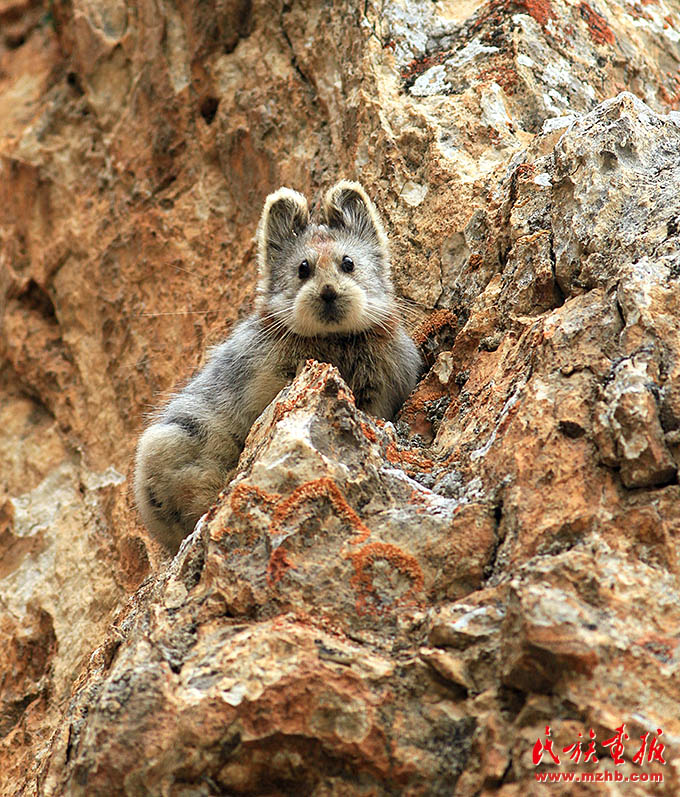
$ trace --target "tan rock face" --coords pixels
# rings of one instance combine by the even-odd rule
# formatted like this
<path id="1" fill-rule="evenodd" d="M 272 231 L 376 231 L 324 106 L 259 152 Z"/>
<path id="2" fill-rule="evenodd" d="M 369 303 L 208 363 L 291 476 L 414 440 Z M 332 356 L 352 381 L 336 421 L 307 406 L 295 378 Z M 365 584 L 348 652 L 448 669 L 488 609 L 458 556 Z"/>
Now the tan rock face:
<path id="1" fill-rule="evenodd" d="M 433 794 L 544 794 L 536 773 L 663 774 L 663 783 L 626 781 L 625 794 L 679 793 L 678 549 L 680 493 L 679 104 L 680 15 L 665 3 L 468 2 L 352 4 L 233 2 L 149 6 L 74 0 L 46 5 L 18 0 L 0 5 L 0 756 L 2 795 Z M 205 350 L 251 309 L 256 278 L 252 238 L 265 194 L 284 183 L 315 197 L 341 175 L 361 180 L 381 209 L 392 237 L 394 281 L 429 369 L 394 426 L 361 414 L 335 368 L 312 362 L 254 424 L 235 477 L 171 563 L 165 560 L 140 525 L 130 498 L 130 460 L 145 414 L 199 365 Z M 564 750 L 593 731 L 598 765 L 572 762 Z M 548 726 L 560 763 L 533 764 L 532 751 Z M 656 739 L 660 728 L 666 764 L 635 757 L 645 733 Z M 607 743 L 625 723 L 623 761 L 616 766 Z M 560 783 L 560 794 L 601 793 L 601 785 Z"/>

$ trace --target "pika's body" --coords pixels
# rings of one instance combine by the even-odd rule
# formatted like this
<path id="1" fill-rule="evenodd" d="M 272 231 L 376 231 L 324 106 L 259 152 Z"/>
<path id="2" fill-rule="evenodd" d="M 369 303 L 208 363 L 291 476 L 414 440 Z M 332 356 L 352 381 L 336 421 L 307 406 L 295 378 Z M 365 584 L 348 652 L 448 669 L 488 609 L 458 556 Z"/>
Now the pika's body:
<path id="1" fill-rule="evenodd" d="M 311 224 L 305 197 L 284 187 L 267 198 L 258 230 L 259 283 L 255 313 L 236 327 L 228 338 L 213 350 L 206 366 L 160 411 L 138 441 L 135 474 L 135 494 L 140 513 L 151 533 L 173 552 L 222 490 L 228 471 L 235 466 L 252 423 L 308 358 L 334 364 L 351 388 L 360 409 L 389 420 L 414 387 L 422 369 L 422 358 L 401 324 L 391 284 L 388 242 L 376 210 L 360 185 L 343 180 L 327 191 L 322 208 L 322 224 Z"/>

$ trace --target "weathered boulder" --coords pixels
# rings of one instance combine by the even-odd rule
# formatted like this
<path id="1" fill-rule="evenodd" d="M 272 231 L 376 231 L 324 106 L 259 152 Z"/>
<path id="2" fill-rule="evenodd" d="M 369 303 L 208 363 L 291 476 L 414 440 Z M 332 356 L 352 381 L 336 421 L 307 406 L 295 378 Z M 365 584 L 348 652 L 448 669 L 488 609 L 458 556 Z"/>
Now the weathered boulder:
<path id="1" fill-rule="evenodd" d="M 268 782 L 280 789 L 411 789 L 444 791 L 465 765 L 476 720 L 463 714 L 418 649 L 427 640 L 427 607 L 478 589 L 495 542 L 493 513 L 473 495 L 457 500 L 439 496 L 408 477 L 398 466 L 403 453 L 391 428 L 382 429 L 355 408 L 352 397 L 333 366 L 313 363 L 265 413 L 251 432 L 239 473 L 217 506 L 202 521 L 163 575 L 135 596 L 115 624 L 115 631 L 95 654 L 69 706 L 63 727 L 70 730 L 55 740 L 43 778 L 47 792 L 65 794 L 110 794 L 113 782 L 129 793 L 161 793 L 182 783 L 206 784 L 203 793 L 259 792 Z M 153 744 L 153 755 L 140 762 L 139 751 Z"/>

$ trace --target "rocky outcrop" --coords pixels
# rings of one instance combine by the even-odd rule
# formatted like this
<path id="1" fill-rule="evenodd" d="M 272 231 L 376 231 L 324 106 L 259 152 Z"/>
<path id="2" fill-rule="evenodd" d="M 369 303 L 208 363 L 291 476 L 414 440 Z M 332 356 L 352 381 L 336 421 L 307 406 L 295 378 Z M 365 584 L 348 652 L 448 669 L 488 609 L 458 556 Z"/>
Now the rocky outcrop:
<path id="1" fill-rule="evenodd" d="M 536 2 L 341 4 L 232 2 L 153 6 L 73 1 L 45 5 L 17 2 L 0 7 L 0 282 L 2 300 L 0 562 L 0 752 L 3 795 L 438 794 L 544 793 L 536 775 L 575 774 L 559 793 L 601 793 L 602 786 L 578 781 L 585 772 L 619 779 L 626 794 L 677 794 L 679 784 L 678 537 L 680 530 L 680 201 L 678 194 L 680 16 L 660 0 L 641 4 Z M 146 411 L 199 364 L 204 350 L 250 309 L 255 281 L 252 235 L 266 192 L 286 183 L 315 196 L 342 175 L 361 178 L 382 210 L 393 241 L 393 275 L 429 370 L 393 425 L 362 414 L 334 368 L 313 361 L 255 422 L 235 477 L 171 562 L 155 547 L 136 517 L 129 488 L 131 454 Z M 598 762 L 574 754 L 592 741 Z"/>

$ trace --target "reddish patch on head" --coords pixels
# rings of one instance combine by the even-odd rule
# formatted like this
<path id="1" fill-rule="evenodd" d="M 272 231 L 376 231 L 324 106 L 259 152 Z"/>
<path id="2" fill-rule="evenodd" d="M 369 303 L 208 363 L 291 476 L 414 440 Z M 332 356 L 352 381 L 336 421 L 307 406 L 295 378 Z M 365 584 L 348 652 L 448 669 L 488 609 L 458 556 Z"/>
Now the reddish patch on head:
<path id="1" fill-rule="evenodd" d="M 317 231 L 312 234 L 308 240 L 309 245 L 315 250 L 317 256 L 316 263 L 316 267 L 321 270 L 326 270 L 333 267 L 334 244 L 333 239 L 326 233 L 322 231 Z"/>
<path id="2" fill-rule="evenodd" d="M 322 229 L 318 229 L 312 233 L 308 239 L 309 244 L 315 248 L 331 248 L 334 242 L 333 239 L 329 233 Z"/>

